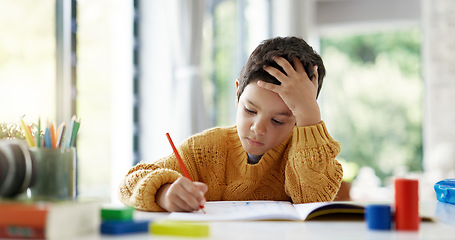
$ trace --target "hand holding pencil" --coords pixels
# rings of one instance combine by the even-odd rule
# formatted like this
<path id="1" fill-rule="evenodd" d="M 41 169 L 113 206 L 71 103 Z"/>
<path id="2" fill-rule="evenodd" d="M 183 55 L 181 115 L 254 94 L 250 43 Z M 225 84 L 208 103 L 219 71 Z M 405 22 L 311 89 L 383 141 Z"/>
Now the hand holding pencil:
<path id="1" fill-rule="evenodd" d="M 204 195 L 207 191 L 207 187 L 204 183 L 198 182 L 193 182 L 185 177 L 181 177 L 171 184 L 166 184 L 161 187 L 158 191 L 156 195 L 156 201 L 158 205 L 167 211 L 172 212 L 191 212 L 200 210 L 204 213 L 203 207 L 206 201 Z"/>
<path id="2" fill-rule="evenodd" d="M 195 211 L 200 209 L 204 212 L 203 207 L 206 201 L 204 195 L 207 191 L 207 185 L 203 183 L 199 182 L 193 182 L 182 160 L 169 135 L 170 134 L 166 134 L 181 168 L 183 173 L 184 177 L 181 177 L 171 184 L 166 184 L 159 189 L 156 195 L 156 201 L 160 206 L 166 210 L 171 212 L 180 211 Z"/>

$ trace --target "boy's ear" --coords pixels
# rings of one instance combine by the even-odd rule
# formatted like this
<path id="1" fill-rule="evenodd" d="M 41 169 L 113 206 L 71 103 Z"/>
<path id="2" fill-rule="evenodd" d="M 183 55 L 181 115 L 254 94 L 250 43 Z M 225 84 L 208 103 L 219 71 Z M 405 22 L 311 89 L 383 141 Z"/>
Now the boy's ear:
<path id="1" fill-rule="evenodd" d="M 239 87 L 239 79 L 236 79 L 235 83 L 236 85 L 236 91 L 235 104 L 237 108 L 238 105 L 238 101 Z"/>

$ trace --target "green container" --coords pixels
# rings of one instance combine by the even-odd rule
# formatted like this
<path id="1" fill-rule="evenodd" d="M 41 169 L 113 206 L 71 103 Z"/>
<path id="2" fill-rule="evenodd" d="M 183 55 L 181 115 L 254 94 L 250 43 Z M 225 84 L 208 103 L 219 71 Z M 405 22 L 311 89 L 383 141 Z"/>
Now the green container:
<path id="1" fill-rule="evenodd" d="M 35 184 L 30 188 L 31 192 L 31 198 L 35 200 L 69 200 L 75 198 L 76 184 L 76 149 L 73 147 L 69 148 L 60 148 L 56 149 L 48 148 L 34 148 L 30 149 L 36 160 L 37 172 L 37 176 Z"/>
<path id="2" fill-rule="evenodd" d="M 130 207 L 122 206 L 123 207 L 117 206 L 119 207 L 102 207 L 101 212 L 101 219 L 104 221 L 132 221 L 133 217 L 134 209 Z"/>

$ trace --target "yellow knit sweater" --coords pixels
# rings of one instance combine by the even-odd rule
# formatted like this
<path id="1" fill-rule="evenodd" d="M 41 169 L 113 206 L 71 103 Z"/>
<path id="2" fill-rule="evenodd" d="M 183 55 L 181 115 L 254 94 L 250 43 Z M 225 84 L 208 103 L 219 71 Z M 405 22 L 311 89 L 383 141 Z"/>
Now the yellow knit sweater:
<path id="1" fill-rule="evenodd" d="M 316 125 L 305 127 L 295 127 L 286 140 L 276 147 L 266 152 L 258 163 L 253 165 L 247 163 L 248 157 L 242 146 L 238 136 L 236 127 L 214 128 L 193 136 L 185 141 L 178 149 L 183 160 L 193 181 L 204 182 L 209 187 L 205 196 L 208 201 L 233 200 L 282 200 L 300 203 L 327 201 L 333 200 L 340 186 L 343 173 L 341 166 L 335 159 L 341 149 L 338 142 L 334 141 L 327 131 L 325 124 L 322 122 Z M 139 163 L 129 171 L 120 186 L 119 197 L 123 203 L 141 210 L 152 211 L 165 211 L 155 201 L 155 194 L 162 185 L 173 182 L 182 175 L 178 162 L 173 154 L 151 164 L 145 163 Z"/>

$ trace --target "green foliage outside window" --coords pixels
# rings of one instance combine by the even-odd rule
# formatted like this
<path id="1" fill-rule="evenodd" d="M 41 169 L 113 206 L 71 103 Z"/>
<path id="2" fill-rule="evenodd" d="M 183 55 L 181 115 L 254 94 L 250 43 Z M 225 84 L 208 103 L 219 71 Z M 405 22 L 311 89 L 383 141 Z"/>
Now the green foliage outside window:
<path id="1" fill-rule="evenodd" d="M 215 108 L 214 106 L 216 123 L 218 125 L 228 125 L 233 124 L 232 120 L 234 116 L 231 110 L 234 106 L 234 100 L 235 80 L 238 77 L 235 75 L 236 59 L 236 51 L 237 45 L 236 38 L 237 34 L 236 23 L 236 1 L 221 1 L 216 7 L 213 12 L 214 26 L 214 69 L 217 69 L 214 71 L 215 91 Z"/>
<path id="2" fill-rule="evenodd" d="M 363 34 L 321 37 L 320 52 L 326 65 L 327 75 L 319 101 L 322 112 L 322 116 L 329 128 L 331 135 L 343 145 L 338 159 L 354 169 L 364 166 L 373 167 L 377 176 L 384 180 L 393 175 L 399 170 L 422 171 L 422 107 L 423 83 L 421 75 L 421 29 L 411 29 Z M 237 55 L 237 1 L 223 0 L 214 5 L 211 26 L 206 37 L 211 39 L 210 44 L 204 46 L 206 56 L 203 60 L 203 66 L 209 66 L 212 70 L 205 74 L 206 79 L 213 80 L 212 107 L 215 125 L 219 126 L 232 124 L 235 118 L 234 105 L 234 81 L 238 74 L 236 67 Z M 350 172 L 350 180 L 356 175 Z"/>
<path id="3" fill-rule="evenodd" d="M 332 136 L 342 144 L 342 150 L 339 157 L 349 162 L 353 162 L 361 166 L 369 166 L 375 168 L 376 175 L 383 180 L 393 175 L 397 169 L 405 169 L 409 171 L 422 171 L 422 102 L 423 82 L 421 76 L 421 34 L 420 30 L 403 31 L 321 38 L 321 53 L 327 69 L 327 74 L 322 91 L 321 106 L 323 117 L 327 122 Z"/>

